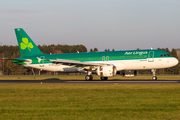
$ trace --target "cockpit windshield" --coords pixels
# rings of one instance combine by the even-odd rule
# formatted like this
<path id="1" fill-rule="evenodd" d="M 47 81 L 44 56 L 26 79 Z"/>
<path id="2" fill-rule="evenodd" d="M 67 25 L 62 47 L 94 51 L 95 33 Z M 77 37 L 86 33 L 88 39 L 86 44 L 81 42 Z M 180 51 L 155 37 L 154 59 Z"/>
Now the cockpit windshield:
<path id="1" fill-rule="evenodd" d="M 170 54 L 161 54 L 161 58 L 162 57 L 172 56 Z"/>

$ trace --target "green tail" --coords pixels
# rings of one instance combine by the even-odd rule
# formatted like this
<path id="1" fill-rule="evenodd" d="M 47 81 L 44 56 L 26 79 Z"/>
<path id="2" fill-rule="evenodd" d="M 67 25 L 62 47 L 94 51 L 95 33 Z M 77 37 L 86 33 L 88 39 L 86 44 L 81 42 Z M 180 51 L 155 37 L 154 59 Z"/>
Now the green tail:
<path id="1" fill-rule="evenodd" d="M 40 51 L 40 50 L 36 45 L 26 33 L 22 28 L 18 28 L 16 29 L 15 30 L 15 31 L 19 47 L 21 55 L 21 57 L 32 56 L 36 56 L 43 55 L 44 53 Z"/>

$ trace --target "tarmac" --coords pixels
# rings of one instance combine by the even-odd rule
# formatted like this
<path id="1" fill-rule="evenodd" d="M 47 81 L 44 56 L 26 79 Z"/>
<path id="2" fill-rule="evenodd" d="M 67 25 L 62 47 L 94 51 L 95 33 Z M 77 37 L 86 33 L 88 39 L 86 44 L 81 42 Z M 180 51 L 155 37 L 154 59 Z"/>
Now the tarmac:
<path id="1" fill-rule="evenodd" d="M 90 81 L 82 80 L 68 80 L 52 79 L 49 79 L 45 80 L 0 80 L 0 84 L 180 84 L 180 80 L 154 80 L 156 81 L 152 80 L 103 80 L 105 81 L 99 80 L 94 80 Z"/>

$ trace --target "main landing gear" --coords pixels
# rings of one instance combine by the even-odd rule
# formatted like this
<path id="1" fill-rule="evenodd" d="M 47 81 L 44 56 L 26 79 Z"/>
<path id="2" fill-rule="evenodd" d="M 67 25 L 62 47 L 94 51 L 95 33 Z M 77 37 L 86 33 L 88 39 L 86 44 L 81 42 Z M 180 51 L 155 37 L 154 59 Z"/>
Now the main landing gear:
<path id="1" fill-rule="evenodd" d="M 92 71 L 88 71 L 88 75 L 85 76 L 85 80 L 90 81 L 88 80 L 93 80 Z M 108 80 L 108 77 L 100 77 L 101 80 Z"/>
<path id="2" fill-rule="evenodd" d="M 85 78 L 87 81 L 92 80 L 93 80 L 93 76 L 91 75 L 86 75 Z"/>
<path id="3" fill-rule="evenodd" d="M 155 80 L 157 80 L 156 73 L 155 74 L 156 70 L 154 69 L 150 70 L 152 71 L 153 75 L 152 79 Z"/>
<path id="4" fill-rule="evenodd" d="M 86 75 L 85 78 L 87 81 L 92 80 L 93 80 L 93 76 L 91 75 Z M 108 77 L 100 77 L 101 80 L 108 80 Z"/>
<path id="5" fill-rule="evenodd" d="M 85 76 L 85 78 L 87 81 L 92 80 L 93 80 L 92 71 L 88 71 L 88 75 Z"/>

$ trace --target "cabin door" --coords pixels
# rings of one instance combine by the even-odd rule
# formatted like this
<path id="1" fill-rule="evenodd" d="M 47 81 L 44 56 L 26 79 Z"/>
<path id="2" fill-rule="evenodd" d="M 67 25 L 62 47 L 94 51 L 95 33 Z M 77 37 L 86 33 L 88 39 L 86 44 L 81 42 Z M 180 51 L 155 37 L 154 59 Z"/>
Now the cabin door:
<path id="1" fill-rule="evenodd" d="M 45 56 L 41 56 L 40 59 L 39 65 L 40 67 L 44 67 L 44 62 Z"/>
<path id="2" fill-rule="evenodd" d="M 107 62 L 109 61 L 109 56 L 103 56 L 102 59 L 102 61 Z"/>
<path id="3" fill-rule="evenodd" d="M 148 57 L 148 62 L 154 62 L 154 51 L 150 51 Z"/>

